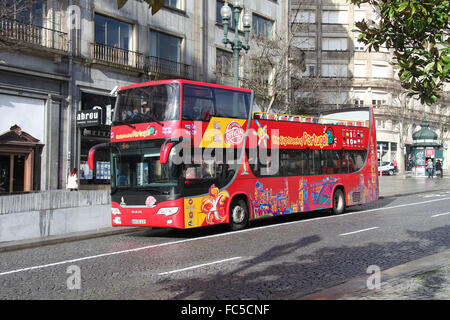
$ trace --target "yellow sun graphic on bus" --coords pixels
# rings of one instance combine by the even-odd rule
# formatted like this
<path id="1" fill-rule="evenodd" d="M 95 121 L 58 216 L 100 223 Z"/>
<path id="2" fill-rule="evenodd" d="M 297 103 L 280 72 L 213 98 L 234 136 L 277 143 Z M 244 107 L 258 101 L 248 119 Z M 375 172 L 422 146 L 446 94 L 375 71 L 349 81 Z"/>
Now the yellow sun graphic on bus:
<path id="1" fill-rule="evenodd" d="M 267 140 L 271 139 L 267 133 L 267 126 L 266 124 L 263 128 L 262 126 L 259 122 L 259 121 L 256 120 L 256 124 L 258 125 L 258 130 L 257 132 L 253 132 L 253 135 L 258 136 L 258 144 L 261 148 L 261 146 L 267 147 Z"/>

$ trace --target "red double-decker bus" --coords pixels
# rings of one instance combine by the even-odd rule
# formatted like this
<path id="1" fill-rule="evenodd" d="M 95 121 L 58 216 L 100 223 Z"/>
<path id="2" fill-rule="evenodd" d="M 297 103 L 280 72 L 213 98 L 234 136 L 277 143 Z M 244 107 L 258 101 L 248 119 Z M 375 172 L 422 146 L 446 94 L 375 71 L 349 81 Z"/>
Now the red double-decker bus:
<path id="1" fill-rule="evenodd" d="M 365 203 L 379 199 L 375 131 L 372 109 L 358 108 L 331 113 L 317 118 L 263 113 L 254 111 L 252 90 L 184 80 L 163 80 L 122 87 L 119 91 L 113 119 L 110 143 L 92 148 L 89 154 L 89 162 L 92 167 L 95 148 L 106 147 L 111 149 L 111 213 L 113 226 L 136 226 L 182 228 L 191 228 L 226 223 L 234 230 L 245 228 L 251 220 L 268 217 L 330 208 L 336 215 L 342 213 L 347 206 Z"/>

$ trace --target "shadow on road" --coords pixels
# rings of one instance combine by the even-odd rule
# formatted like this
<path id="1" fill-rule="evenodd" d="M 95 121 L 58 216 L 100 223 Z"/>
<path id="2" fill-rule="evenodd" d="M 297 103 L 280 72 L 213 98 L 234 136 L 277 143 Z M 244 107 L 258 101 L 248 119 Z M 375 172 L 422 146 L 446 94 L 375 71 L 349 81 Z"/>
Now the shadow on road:
<path id="1" fill-rule="evenodd" d="M 342 283 L 352 278 L 365 275 L 368 267 L 372 265 L 377 265 L 383 270 L 414 260 L 437 253 L 444 248 L 450 246 L 450 226 L 444 226 L 424 232 L 414 231 L 407 231 L 406 240 L 397 242 L 358 244 L 351 246 L 331 247 L 318 249 L 312 253 L 305 254 L 305 248 L 321 240 L 319 236 L 313 236 L 305 237 L 285 245 L 276 246 L 265 252 L 248 260 L 243 261 L 231 271 L 208 274 L 208 270 L 203 269 L 201 275 L 194 271 L 190 271 L 173 277 L 168 277 L 158 282 L 168 290 L 166 294 L 172 299 L 293 299 L 309 294 L 317 290 L 331 287 Z"/>

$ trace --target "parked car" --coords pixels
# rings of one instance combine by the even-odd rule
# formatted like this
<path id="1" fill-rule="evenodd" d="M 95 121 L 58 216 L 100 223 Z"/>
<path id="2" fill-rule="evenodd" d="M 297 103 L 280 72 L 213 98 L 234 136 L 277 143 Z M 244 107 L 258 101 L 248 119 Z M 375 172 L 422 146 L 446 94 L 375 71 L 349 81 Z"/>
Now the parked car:
<path id="1" fill-rule="evenodd" d="M 380 166 L 379 164 L 378 170 L 379 174 L 381 171 L 383 175 L 388 175 L 392 176 L 392 175 L 396 174 L 396 171 L 394 166 L 392 162 L 382 162 Z"/>

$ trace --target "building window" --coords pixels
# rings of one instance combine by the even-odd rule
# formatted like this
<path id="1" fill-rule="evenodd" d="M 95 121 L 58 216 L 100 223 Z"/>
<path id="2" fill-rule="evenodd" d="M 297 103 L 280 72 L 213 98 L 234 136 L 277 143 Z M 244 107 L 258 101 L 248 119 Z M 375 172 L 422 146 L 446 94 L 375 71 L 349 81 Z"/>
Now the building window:
<path id="1" fill-rule="evenodd" d="M 327 78 L 346 78 L 348 75 L 347 65 L 341 64 L 322 64 L 322 77 Z"/>
<path id="2" fill-rule="evenodd" d="M 315 76 L 315 67 L 317 67 L 313 64 L 306 64 L 306 69 L 302 76 L 306 78 L 314 78 Z"/>
<path id="3" fill-rule="evenodd" d="M 272 40 L 273 25 L 273 21 L 267 19 L 255 14 L 253 14 L 252 21 L 252 29 L 253 33 L 257 36 L 266 38 L 270 40 Z"/>
<path id="4" fill-rule="evenodd" d="M 301 24 L 304 23 L 310 23 L 312 24 L 316 22 L 316 14 L 315 10 L 299 10 L 297 13 L 296 10 L 292 10 L 296 12 L 294 13 L 292 18 L 292 22 Z"/>
<path id="5" fill-rule="evenodd" d="M 306 50 L 315 50 L 315 45 L 316 41 L 315 37 L 295 37 L 292 42 L 293 46 L 299 49 Z"/>
<path id="6" fill-rule="evenodd" d="M 130 50 L 132 47 L 132 25 L 109 17 L 95 13 L 95 42 L 98 43 L 107 45 L 111 47 L 118 48 L 126 50 Z"/>
<path id="7" fill-rule="evenodd" d="M 322 38 L 322 50 L 331 51 L 347 51 L 348 49 L 348 42 L 347 38 Z"/>
<path id="8" fill-rule="evenodd" d="M 224 2 L 220 0 L 217 0 L 216 3 L 216 19 L 217 23 L 222 24 L 223 24 L 222 16 L 221 15 L 220 11 L 224 4 Z M 235 15 L 236 17 L 234 10 L 232 10 L 232 16 L 230 19 L 230 24 L 229 26 L 234 29 L 235 25 Z"/>
<path id="9" fill-rule="evenodd" d="M 387 94 L 383 93 L 373 93 L 372 96 L 372 106 L 376 108 L 381 107 L 386 105 L 387 98 Z"/>
<path id="10" fill-rule="evenodd" d="M 181 38 L 160 32 L 151 29 L 150 34 L 150 56 L 155 57 L 166 60 L 179 63 L 181 59 Z"/>
<path id="11" fill-rule="evenodd" d="M 359 34 L 355 34 L 354 39 L 354 50 L 357 51 L 365 51 L 365 47 L 366 47 L 364 43 L 359 41 L 358 38 Z"/>
<path id="12" fill-rule="evenodd" d="M 355 10 L 354 13 L 354 21 L 355 23 L 360 22 L 363 20 L 366 20 L 366 11 L 364 10 Z"/>
<path id="13" fill-rule="evenodd" d="M 0 16 L 3 18 L 7 18 L 19 22 L 33 25 L 43 27 L 44 25 L 45 1 L 35 1 L 13 0 L 7 1 L 1 1 L 5 3 L 0 4 Z"/>
<path id="14" fill-rule="evenodd" d="M 372 65 L 372 78 L 389 78 L 389 67 L 386 65 Z"/>
<path id="15" fill-rule="evenodd" d="M 179 10 L 183 10 L 182 4 L 182 0 L 165 0 L 165 6 L 167 7 L 174 8 Z"/>
<path id="16" fill-rule="evenodd" d="M 354 67 L 354 77 L 357 78 L 365 78 L 367 77 L 366 72 L 366 64 L 356 64 L 355 62 Z"/>
<path id="17" fill-rule="evenodd" d="M 216 48 L 216 77 L 217 83 L 226 84 L 231 84 L 232 77 L 233 63 L 233 54 L 230 52 Z"/>
<path id="18" fill-rule="evenodd" d="M 347 24 L 348 22 L 348 11 L 339 11 L 335 10 L 337 11 L 323 11 L 322 14 L 322 23 L 327 24 Z"/>

